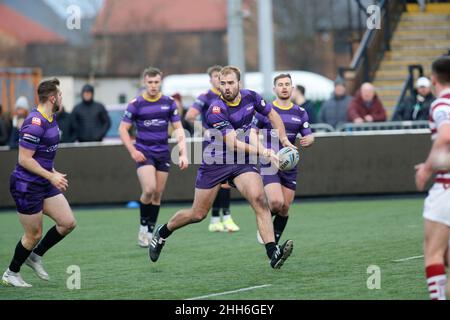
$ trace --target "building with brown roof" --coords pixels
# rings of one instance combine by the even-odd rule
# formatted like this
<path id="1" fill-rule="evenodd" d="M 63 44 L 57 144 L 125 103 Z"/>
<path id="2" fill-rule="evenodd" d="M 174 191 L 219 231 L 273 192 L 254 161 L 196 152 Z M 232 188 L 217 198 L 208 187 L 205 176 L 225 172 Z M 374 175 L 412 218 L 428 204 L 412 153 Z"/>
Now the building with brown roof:
<path id="1" fill-rule="evenodd" d="M 95 51 L 97 55 L 95 69 L 97 75 L 131 76 L 140 74 L 144 67 L 151 65 L 157 66 L 166 73 L 191 73 L 204 72 L 209 65 L 216 64 L 225 64 L 227 55 L 226 48 L 227 10 L 225 0 L 174 0 L 170 1 L 160 0 L 105 0 L 104 5 L 97 19 L 92 32 L 95 38 Z"/>

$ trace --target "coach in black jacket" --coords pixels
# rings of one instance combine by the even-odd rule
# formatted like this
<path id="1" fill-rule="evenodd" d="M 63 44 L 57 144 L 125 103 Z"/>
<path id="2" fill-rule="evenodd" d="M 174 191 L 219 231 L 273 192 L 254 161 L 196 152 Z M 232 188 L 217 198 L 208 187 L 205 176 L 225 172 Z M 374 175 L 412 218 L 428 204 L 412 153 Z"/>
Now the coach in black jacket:
<path id="1" fill-rule="evenodd" d="M 111 125 L 111 122 L 107 112 L 103 104 L 94 101 L 94 89 L 91 85 L 87 84 L 82 88 L 81 96 L 82 94 L 82 102 L 75 106 L 72 112 L 72 127 L 76 138 L 79 142 L 100 141 L 104 138 Z"/>
<path id="2" fill-rule="evenodd" d="M 410 120 L 414 121 L 419 120 L 429 120 L 429 112 L 430 106 L 435 99 L 435 98 L 431 92 L 431 83 L 426 77 L 422 77 L 417 80 L 416 85 L 417 89 L 412 96 L 409 96 L 403 100 L 401 104 L 397 108 L 393 116 L 392 121 L 403 121 Z"/>

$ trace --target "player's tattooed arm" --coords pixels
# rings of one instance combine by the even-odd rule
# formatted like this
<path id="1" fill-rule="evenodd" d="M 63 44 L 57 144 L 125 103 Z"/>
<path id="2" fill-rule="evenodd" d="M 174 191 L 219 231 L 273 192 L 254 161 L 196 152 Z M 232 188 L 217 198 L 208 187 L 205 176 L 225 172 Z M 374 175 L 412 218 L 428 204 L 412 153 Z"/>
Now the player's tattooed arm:
<path id="1" fill-rule="evenodd" d="M 258 155 L 271 159 L 271 161 L 276 162 L 279 160 L 276 154 L 272 149 L 268 149 L 263 147 L 254 146 L 251 141 L 250 144 L 244 142 L 239 140 L 235 130 L 228 130 L 226 135 L 224 136 L 224 140 L 227 147 L 230 150 L 236 151 L 249 154 Z M 250 135 L 250 140 L 253 138 Z"/>
<path id="2" fill-rule="evenodd" d="M 278 167 L 279 162 L 279 158 L 274 150 L 269 148 L 265 148 L 262 143 L 259 134 L 259 130 L 254 128 L 250 128 L 249 140 L 250 144 L 256 147 L 258 151 L 258 155 L 262 156 L 268 159 Z"/>

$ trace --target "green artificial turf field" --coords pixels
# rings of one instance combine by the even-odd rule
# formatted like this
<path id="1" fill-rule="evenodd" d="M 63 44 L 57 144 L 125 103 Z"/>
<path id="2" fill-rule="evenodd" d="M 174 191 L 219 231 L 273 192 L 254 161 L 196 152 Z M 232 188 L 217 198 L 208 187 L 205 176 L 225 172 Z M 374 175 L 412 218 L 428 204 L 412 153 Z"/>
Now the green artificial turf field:
<path id="1" fill-rule="evenodd" d="M 137 246 L 138 210 L 117 208 L 107 209 L 74 209 L 78 225 L 74 232 L 45 255 L 44 264 L 51 278 L 49 282 L 41 281 L 28 266 L 23 266 L 21 272 L 24 280 L 32 284 L 33 288 L 14 288 L 0 286 L 0 299 L 186 299 L 206 296 L 205 299 L 428 299 L 422 258 L 396 262 L 392 260 L 422 255 L 422 199 L 379 199 L 370 200 L 295 202 L 290 212 L 291 216 L 282 239 L 294 239 L 294 251 L 281 270 L 271 270 L 263 245 L 257 244 L 255 215 L 248 204 L 232 204 L 231 210 L 235 221 L 242 229 L 236 233 L 211 233 L 207 231 L 209 217 L 202 222 L 179 230 L 170 237 L 157 263 L 150 263 L 147 251 Z M 13 250 L 23 231 L 14 212 L 1 212 L 0 217 L 0 267 L 4 272 L 10 261 Z M 69 290 L 67 267 L 77 265 L 81 272 L 81 289 Z M 370 265 L 377 265 L 381 270 L 380 289 L 368 289 L 367 281 L 371 274 L 367 272 Z M 158 223 L 166 222 L 179 207 L 163 205 Z M 52 225 L 50 219 L 45 219 L 45 232 Z"/>

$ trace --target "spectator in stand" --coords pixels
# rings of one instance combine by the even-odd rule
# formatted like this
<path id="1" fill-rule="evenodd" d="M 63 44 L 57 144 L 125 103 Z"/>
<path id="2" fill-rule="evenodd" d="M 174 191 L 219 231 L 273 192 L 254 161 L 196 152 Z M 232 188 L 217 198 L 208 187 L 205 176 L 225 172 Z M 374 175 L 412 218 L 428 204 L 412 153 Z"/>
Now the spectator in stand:
<path id="1" fill-rule="evenodd" d="M 94 89 L 92 85 L 86 84 L 82 89 L 81 96 L 82 94 L 82 102 L 75 106 L 74 110 L 72 112 L 72 125 L 74 132 L 75 139 L 81 142 L 102 141 L 111 125 L 111 121 L 106 109 L 103 104 L 94 101 Z"/>
<path id="2" fill-rule="evenodd" d="M 341 77 L 337 77 L 334 83 L 335 87 L 331 98 L 323 103 L 319 113 L 318 121 L 321 123 L 326 123 L 330 125 L 336 129 L 338 126 L 343 124 L 347 122 L 347 117 L 348 107 L 350 102 L 352 98 L 346 94 L 345 80 Z"/>
<path id="3" fill-rule="evenodd" d="M 420 77 L 416 83 L 416 89 L 412 95 L 407 97 L 400 103 L 395 112 L 392 119 L 394 121 L 403 121 L 410 120 L 414 121 L 419 120 L 428 120 L 429 118 L 430 106 L 436 98 L 434 96 L 431 91 L 431 82 L 428 78 L 424 77 Z"/>
<path id="4" fill-rule="evenodd" d="M 0 146 L 3 146 L 7 144 L 9 140 L 9 131 L 8 129 L 9 125 L 8 121 L 4 115 L 3 114 L 3 109 L 1 103 L 0 106 Z"/>
<path id="5" fill-rule="evenodd" d="M 71 114 L 66 112 L 64 107 L 62 104 L 56 115 L 56 121 L 57 121 L 60 133 L 60 143 L 67 143 L 74 142 L 75 138 L 73 133 L 72 120 Z"/>
<path id="6" fill-rule="evenodd" d="M 11 149 L 17 149 L 19 142 L 19 136 L 20 130 L 24 121 L 28 115 L 29 111 L 29 106 L 27 98 L 25 96 L 21 96 L 16 100 L 14 114 L 12 122 L 12 127 L 11 134 L 9 138 L 9 145 Z"/>
<path id="7" fill-rule="evenodd" d="M 315 109 L 313 103 L 305 98 L 305 87 L 301 85 L 296 85 L 293 91 L 291 99 L 293 103 L 297 105 L 306 110 L 307 113 L 309 118 L 309 122 L 310 124 L 317 123 L 317 117 Z"/>
<path id="8" fill-rule="evenodd" d="M 370 83 L 364 83 L 355 95 L 351 101 L 349 105 L 348 112 L 348 120 L 353 123 L 358 124 L 366 122 L 379 122 L 386 121 L 386 111 L 382 103 L 378 97 L 376 93 L 375 87 Z"/>

